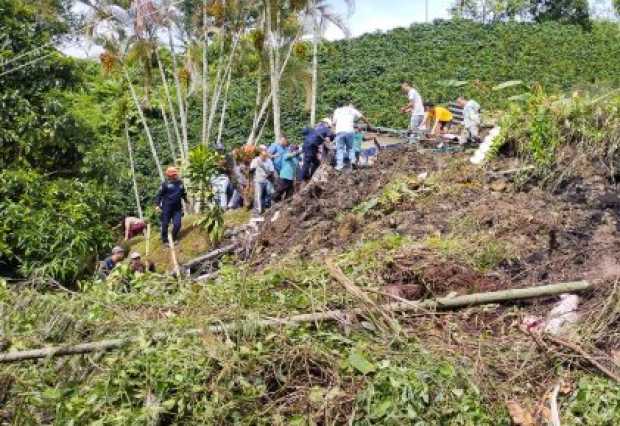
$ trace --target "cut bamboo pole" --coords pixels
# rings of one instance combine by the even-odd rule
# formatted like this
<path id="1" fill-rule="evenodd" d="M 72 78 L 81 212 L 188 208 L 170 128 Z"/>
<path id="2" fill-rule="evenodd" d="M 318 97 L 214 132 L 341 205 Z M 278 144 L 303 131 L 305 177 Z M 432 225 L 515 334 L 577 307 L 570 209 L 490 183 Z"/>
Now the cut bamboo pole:
<path id="1" fill-rule="evenodd" d="M 238 243 L 233 243 L 226 246 L 219 248 L 199 257 L 193 259 L 183 265 L 184 270 L 191 269 L 205 262 L 210 260 L 214 260 L 224 255 L 232 252 L 238 247 Z"/>
<path id="2" fill-rule="evenodd" d="M 558 284 L 554 284 L 520 289 L 516 289 L 426 300 L 422 301 L 392 303 L 380 305 L 381 309 L 391 312 L 426 312 L 434 310 L 451 309 L 496 303 L 559 295 L 558 294 L 585 291 L 591 289 L 592 285 L 585 281 L 578 281 Z M 200 329 L 189 330 L 180 334 L 184 336 L 194 336 L 209 333 L 223 333 L 251 327 L 260 328 L 266 328 L 278 326 L 292 326 L 302 323 L 321 321 L 337 321 L 344 316 L 354 315 L 359 316 L 368 312 L 363 308 L 356 308 L 350 311 L 334 310 L 309 314 L 303 314 L 290 317 L 265 319 L 261 320 L 245 320 L 219 325 L 215 325 Z M 115 339 L 65 346 L 60 346 L 0 354 L 0 363 L 5 363 L 59 356 L 82 354 L 117 349 L 141 340 L 141 337 L 130 337 L 122 339 Z M 167 333 L 159 333 L 149 337 L 152 342 L 164 340 L 172 335 Z"/>

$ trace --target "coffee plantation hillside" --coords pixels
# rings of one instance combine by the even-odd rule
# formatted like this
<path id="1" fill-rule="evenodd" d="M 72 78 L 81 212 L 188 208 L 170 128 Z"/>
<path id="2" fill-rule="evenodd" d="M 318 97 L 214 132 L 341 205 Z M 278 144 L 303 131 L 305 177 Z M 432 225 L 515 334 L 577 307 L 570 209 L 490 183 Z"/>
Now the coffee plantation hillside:
<path id="1" fill-rule="evenodd" d="M 404 79 L 411 80 L 420 90 L 425 99 L 437 102 L 446 102 L 461 94 L 475 98 L 488 110 L 502 109 L 510 103 L 510 98 L 524 93 L 539 83 L 547 92 L 566 91 L 595 85 L 599 87 L 617 86 L 620 81 L 620 27 L 613 23 L 595 23 L 591 31 L 584 31 L 581 27 L 554 23 L 537 24 L 525 23 L 503 23 L 488 25 L 464 21 L 438 21 L 433 24 L 416 25 L 383 33 L 368 34 L 358 38 L 323 44 L 321 49 L 318 100 L 319 114 L 329 114 L 339 99 L 350 94 L 355 104 L 369 117 L 373 124 L 394 127 L 405 127 L 407 118 L 397 112 L 404 101 L 399 92 L 399 83 Z M 237 80 L 231 89 L 231 103 L 224 136 L 230 144 L 244 141 L 251 127 L 255 85 L 254 80 L 244 77 Z M 290 87 L 283 101 L 283 127 L 295 139 L 300 137 L 300 130 L 308 121 L 303 84 L 297 84 L 295 89 Z M 519 79 L 524 83 L 505 90 L 492 90 L 500 83 Z M 199 110 L 194 117 L 194 131 L 200 132 Z M 298 49 L 297 55 L 309 55 L 309 49 Z"/>

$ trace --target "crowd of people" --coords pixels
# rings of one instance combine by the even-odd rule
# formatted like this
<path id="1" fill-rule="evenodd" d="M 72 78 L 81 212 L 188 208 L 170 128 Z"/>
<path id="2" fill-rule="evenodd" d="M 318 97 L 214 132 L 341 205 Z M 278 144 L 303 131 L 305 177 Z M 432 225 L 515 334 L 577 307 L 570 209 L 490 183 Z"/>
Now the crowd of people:
<path id="1" fill-rule="evenodd" d="M 311 179 L 321 164 L 328 161 L 339 173 L 347 169 L 355 170 L 365 164 L 362 158 L 364 141 L 373 140 L 377 148 L 381 148 L 376 138 L 366 135 L 363 131 L 362 123 L 370 127 L 369 120 L 347 98 L 333 112 L 332 116 L 324 118 L 315 126 L 303 129 L 303 145 L 290 144 L 287 135 L 282 135 L 270 146 L 247 146 L 233 151 L 226 171 L 212 180 L 216 201 L 222 209 L 253 208 L 254 215 L 258 217 L 275 202 L 280 202 L 292 197 L 299 186 Z M 161 242 L 168 245 L 170 236 L 173 244 L 178 244 L 183 214 L 183 202 L 188 203 L 186 190 L 177 168 L 169 167 L 166 171 L 166 179 L 161 185 L 155 197 L 155 206 L 161 217 Z M 405 81 L 400 86 L 408 101 L 400 112 L 410 114 L 409 129 L 412 135 L 424 134 L 433 137 L 439 137 L 446 132 L 454 121 L 454 114 L 449 108 L 431 103 L 425 103 L 418 90 L 409 82 Z M 459 97 L 455 103 L 463 112 L 462 132 L 459 136 L 459 143 L 479 143 L 480 119 L 480 105 L 475 101 Z M 125 241 L 145 231 L 146 224 L 145 220 L 131 217 L 124 221 Z M 125 256 L 124 249 L 115 246 L 111 255 L 102 262 L 100 270 L 105 277 Z M 132 270 L 139 272 L 149 270 L 149 265 L 140 266 L 140 255 L 134 252 L 130 256 Z"/>
<path id="2" fill-rule="evenodd" d="M 407 97 L 408 101 L 407 105 L 401 108 L 401 112 L 411 114 L 409 130 L 415 133 L 426 133 L 433 137 L 440 136 L 447 131 L 449 126 L 454 123 L 454 114 L 449 108 L 429 102 L 425 103 L 418 90 L 410 83 L 410 82 L 406 81 L 401 84 L 402 91 Z M 459 143 L 463 144 L 470 143 L 480 143 L 480 127 L 481 123 L 480 106 L 476 101 L 469 99 L 469 100 L 461 96 L 456 100 L 456 106 L 463 111 L 463 115 L 462 130 L 459 136 Z"/>

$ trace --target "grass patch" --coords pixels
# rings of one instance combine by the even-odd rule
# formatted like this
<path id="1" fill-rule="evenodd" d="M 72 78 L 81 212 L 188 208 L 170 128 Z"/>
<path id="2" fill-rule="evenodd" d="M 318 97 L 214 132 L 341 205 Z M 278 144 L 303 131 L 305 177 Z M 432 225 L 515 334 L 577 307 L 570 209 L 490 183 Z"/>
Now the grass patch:
<path id="1" fill-rule="evenodd" d="M 491 234 L 482 232 L 478 232 L 465 236 L 454 233 L 443 235 L 436 235 L 430 236 L 423 242 L 427 247 L 438 252 L 443 256 L 447 258 L 451 258 L 468 265 L 480 272 L 485 273 L 494 269 L 504 261 L 514 258 L 514 251 L 508 243 L 498 240 Z"/>
<path id="2" fill-rule="evenodd" d="M 183 218 L 183 225 L 180 238 L 180 244 L 177 250 L 177 261 L 182 264 L 191 260 L 213 249 L 213 245 L 210 243 L 207 232 L 194 224 L 199 220 L 199 215 L 188 215 Z M 146 256 L 146 249 L 147 243 L 145 237 L 141 236 L 132 239 L 129 243 L 131 250 L 141 253 L 144 259 L 154 262 L 159 272 L 165 272 L 172 269 L 169 248 L 167 245 L 163 245 L 160 238 L 160 227 L 152 227 L 149 243 L 149 252 Z M 245 209 L 237 209 L 224 212 L 224 224 L 226 229 L 232 229 L 242 225 L 248 222 L 252 213 Z"/>

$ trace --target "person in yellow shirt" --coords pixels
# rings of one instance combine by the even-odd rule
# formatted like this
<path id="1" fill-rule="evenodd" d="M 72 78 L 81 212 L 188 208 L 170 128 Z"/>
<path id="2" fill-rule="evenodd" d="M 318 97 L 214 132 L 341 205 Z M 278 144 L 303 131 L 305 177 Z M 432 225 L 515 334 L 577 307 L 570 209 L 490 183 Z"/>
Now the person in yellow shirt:
<path id="1" fill-rule="evenodd" d="M 422 127 L 429 128 L 432 124 L 432 129 L 430 133 L 433 135 L 437 135 L 441 133 L 445 129 L 446 125 L 453 120 L 453 114 L 447 108 L 439 106 L 429 103 L 428 103 L 424 105 L 425 107 L 425 118 Z"/>

